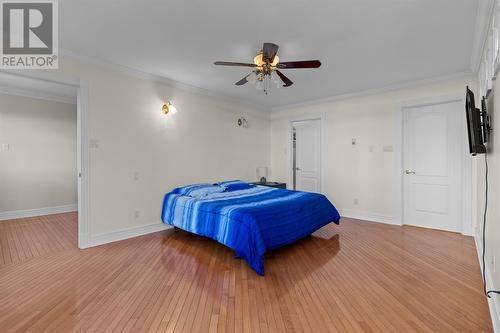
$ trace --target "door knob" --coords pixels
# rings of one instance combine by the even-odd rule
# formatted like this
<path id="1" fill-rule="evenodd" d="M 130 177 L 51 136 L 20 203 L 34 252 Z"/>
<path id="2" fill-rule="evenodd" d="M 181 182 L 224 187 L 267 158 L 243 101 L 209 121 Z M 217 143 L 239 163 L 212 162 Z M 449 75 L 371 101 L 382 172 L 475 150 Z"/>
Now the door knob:
<path id="1" fill-rule="evenodd" d="M 300 168 L 296 167 L 295 170 L 300 171 Z"/>
<path id="2" fill-rule="evenodd" d="M 409 170 L 405 170 L 405 172 L 407 175 L 414 174 L 415 174 L 415 171 Z"/>

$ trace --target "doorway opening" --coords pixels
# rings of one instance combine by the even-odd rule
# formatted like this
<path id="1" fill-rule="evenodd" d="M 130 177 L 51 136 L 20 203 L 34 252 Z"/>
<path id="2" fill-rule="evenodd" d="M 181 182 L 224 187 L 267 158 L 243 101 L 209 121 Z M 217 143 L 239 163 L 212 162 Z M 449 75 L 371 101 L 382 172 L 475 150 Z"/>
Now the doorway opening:
<path id="1" fill-rule="evenodd" d="M 0 170 L 0 177 L 11 179 L 12 190 L 6 194 L 10 196 L 8 201 L 2 200 L 3 205 L 0 209 L 0 228 L 15 228 L 18 236 L 32 244 L 39 244 L 39 249 L 21 245 L 12 251 L 12 256 L 22 258 L 36 253 L 43 254 L 45 249 L 87 248 L 90 244 L 88 213 L 88 194 L 89 182 L 88 171 L 87 118 L 86 114 L 88 90 L 86 82 L 53 72 L 18 73 L 0 71 L 0 103 L 7 103 L 9 107 L 1 109 L 2 125 L 11 129 L 0 131 L 0 158 L 3 166 Z M 40 243 L 44 240 L 49 241 L 49 245 Z M 28 222 L 34 222 L 21 229 Z M 34 227 L 44 228 L 43 232 Z"/>

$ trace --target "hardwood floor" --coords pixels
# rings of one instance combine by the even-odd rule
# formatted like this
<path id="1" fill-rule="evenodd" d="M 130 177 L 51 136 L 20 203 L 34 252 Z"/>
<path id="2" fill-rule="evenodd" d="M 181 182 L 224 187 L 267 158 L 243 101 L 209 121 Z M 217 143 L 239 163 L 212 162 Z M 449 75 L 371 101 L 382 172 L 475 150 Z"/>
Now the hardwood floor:
<path id="1" fill-rule="evenodd" d="M 14 263 L 18 263 L 30 258 L 49 255 L 54 253 L 77 248 L 77 212 L 58 214 L 45 216 L 26 218 L 12 220 L 0 221 L 0 266 L 5 264 Z"/>
<path id="2" fill-rule="evenodd" d="M 34 219 L 0 222 L 0 236 L 3 262 L 0 266 L 0 332 L 72 332 L 101 332 L 105 331 L 130 332 L 397 332 L 492 332 L 487 302 L 482 294 L 480 271 L 472 238 L 456 234 L 409 227 L 401 227 L 343 219 L 340 226 L 328 225 L 309 238 L 271 253 L 266 260 L 266 276 L 260 278 L 243 261 L 235 259 L 229 249 L 212 241 L 183 232 L 170 230 L 85 250 L 76 249 L 76 214 L 66 214 Z"/>

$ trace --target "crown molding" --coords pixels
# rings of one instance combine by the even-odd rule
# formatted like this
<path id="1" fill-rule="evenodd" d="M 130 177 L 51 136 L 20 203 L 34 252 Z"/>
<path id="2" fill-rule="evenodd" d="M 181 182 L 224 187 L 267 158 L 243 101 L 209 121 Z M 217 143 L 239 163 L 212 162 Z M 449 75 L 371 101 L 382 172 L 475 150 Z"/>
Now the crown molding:
<path id="1" fill-rule="evenodd" d="M 12 95 L 43 100 L 62 103 L 75 105 L 77 104 L 76 95 L 75 98 L 64 96 L 57 95 L 44 92 L 38 91 L 22 88 L 16 88 L 0 84 L 0 94 Z"/>
<path id="2" fill-rule="evenodd" d="M 473 43 L 470 68 L 473 74 L 477 74 L 479 69 L 482 58 L 483 52 L 487 39 L 490 25 L 494 12 L 494 8 L 498 5 L 497 0 L 479 0 L 476 14 L 476 18 L 474 32 Z"/>
<path id="3" fill-rule="evenodd" d="M 225 94 L 177 81 L 167 77 L 146 72 L 133 68 L 95 57 L 84 56 L 68 50 L 60 49 L 60 55 L 76 60 L 101 67 L 133 77 L 141 79 L 155 82 L 169 86 L 187 92 L 201 95 L 212 98 L 234 105 L 241 107 L 241 106 L 267 114 L 269 113 L 270 108 L 262 104 L 253 103 L 243 99 L 235 98 Z"/>
<path id="4" fill-rule="evenodd" d="M 473 73 L 470 71 L 463 71 L 465 72 L 460 72 L 449 75 L 441 76 L 428 79 L 404 82 L 399 84 L 389 85 L 384 87 L 364 90 L 352 93 L 343 94 L 330 96 L 328 97 L 301 102 L 272 108 L 270 113 L 275 113 L 292 109 L 320 104 L 353 98 L 366 96 L 400 90 L 402 89 L 423 86 L 431 84 L 449 81 L 463 79 L 475 79 Z"/>

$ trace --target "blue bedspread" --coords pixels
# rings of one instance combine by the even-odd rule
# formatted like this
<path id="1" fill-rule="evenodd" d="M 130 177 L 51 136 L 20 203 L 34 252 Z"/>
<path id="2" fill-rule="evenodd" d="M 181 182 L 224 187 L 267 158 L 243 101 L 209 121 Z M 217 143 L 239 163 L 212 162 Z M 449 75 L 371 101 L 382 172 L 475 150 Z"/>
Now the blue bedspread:
<path id="1" fill-rule="evenodd" d="M 255 186 L 247 189 L 212 193 L 202 197 L 193 197 L 179 193 L 179 188 L 165 195 L 163 204 L 162 217 L 163 222 L 196 234 L 214 239 L 234 250 L 236 255 L 246 260 L 249 265 L 260 275 L 264 275 L 264 255 L 266 251 L 280 247 L 307 236 L 330 222 L 338 223 L 340 219 L 339 213 L 324 195 L 259 186 Z"/>

